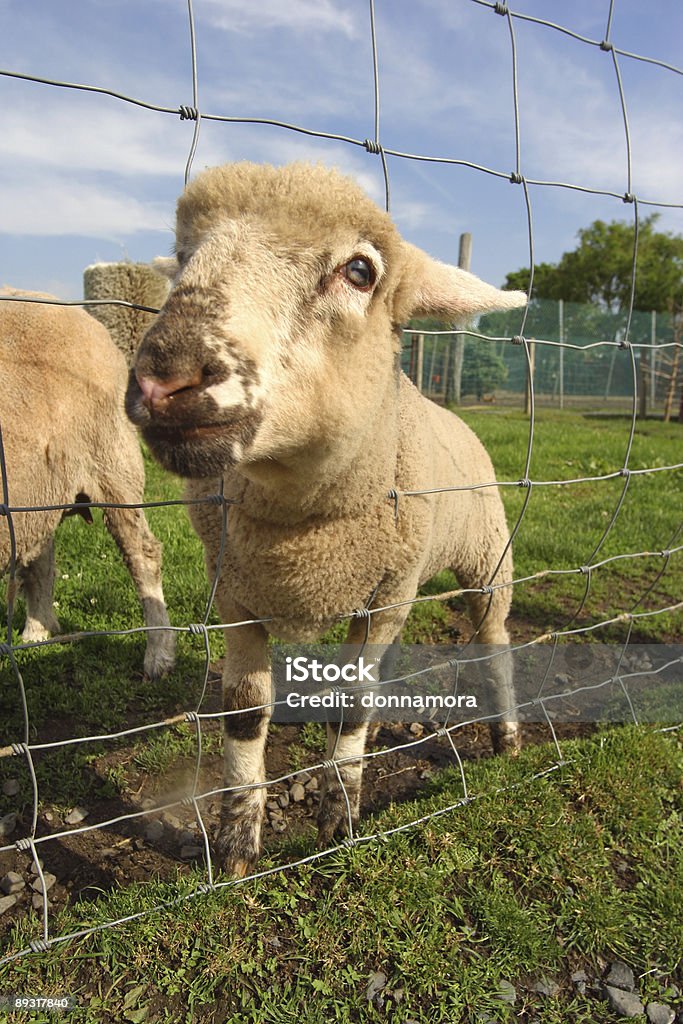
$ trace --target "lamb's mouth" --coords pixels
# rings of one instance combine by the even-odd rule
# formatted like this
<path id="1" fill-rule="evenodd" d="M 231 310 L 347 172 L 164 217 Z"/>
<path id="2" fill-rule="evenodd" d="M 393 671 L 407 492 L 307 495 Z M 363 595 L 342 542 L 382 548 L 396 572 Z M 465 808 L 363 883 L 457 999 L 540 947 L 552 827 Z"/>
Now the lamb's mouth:
<path id="1" fill-rule="evenodd" d="M 239 462 L 247 446 L 253 438 L 261 418 L 253 415 L 248 418 L 240 418 L 227 423 L 171 424 L 161 424 L 153 421 L 142 427 L 142 434 L 156 459 L 166 468 L 179 475 L 192 478 L 199 478 L 216 475 Z"/>

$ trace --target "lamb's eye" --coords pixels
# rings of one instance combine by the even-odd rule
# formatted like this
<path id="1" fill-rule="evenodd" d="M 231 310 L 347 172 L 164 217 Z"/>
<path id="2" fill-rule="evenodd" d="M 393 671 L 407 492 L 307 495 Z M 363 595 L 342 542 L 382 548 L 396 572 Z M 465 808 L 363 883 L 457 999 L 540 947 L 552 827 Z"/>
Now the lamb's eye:
<path id="1" fill-rule="evenodd" d="M 375 283 L 375 272 L 373 266 L 367 259 L 360 257 L 356 257 L 340 268 L 342 273 L 356 288 L 367 290 Z"/>

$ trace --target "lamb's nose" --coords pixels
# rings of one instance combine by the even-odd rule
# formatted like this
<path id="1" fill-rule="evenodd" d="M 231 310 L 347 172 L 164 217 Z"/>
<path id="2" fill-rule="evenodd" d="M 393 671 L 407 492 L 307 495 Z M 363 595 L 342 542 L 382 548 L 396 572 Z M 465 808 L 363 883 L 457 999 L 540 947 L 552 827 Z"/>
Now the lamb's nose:
<path id="1" fill-rule="evenodd" d="M 152 409 L 161 407 L 177 394 L 193 389 L 201 383 L 203 374 L 199 373 L 190 378 L 180 377 L 161 380 L 155 377 L 141 376 L 135 376 L 143 396 L 143 402 L 148 408 Z"/>

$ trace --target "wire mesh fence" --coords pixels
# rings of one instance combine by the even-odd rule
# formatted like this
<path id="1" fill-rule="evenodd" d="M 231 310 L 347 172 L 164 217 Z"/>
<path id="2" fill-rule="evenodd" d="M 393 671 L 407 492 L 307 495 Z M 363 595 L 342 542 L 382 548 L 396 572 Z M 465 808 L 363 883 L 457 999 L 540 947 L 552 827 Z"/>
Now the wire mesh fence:
<path id="1" fill-rule="evenodd" d="M 603 549 L 627 503 L 634 481 L 646 476 L 655 488 L 662 475 L 681 474 L 683 460 L 664 465 L 633 466 L 632 453 L 641 393 L 645 390 L 652 410 L 658 411 L 665 395 L 666 359 L 681 347 L 666 316 L 635 312 L 632 303 L 610 324 L 571 306 L 536 302 L 521 315 L 498 318 L 466 332 L 464 391 L 479 400 L 518 401 L 524 393 L 529 416 L 527 441 L 517 477 L 497 482 L 503 488 L 518 488 L 523 498 L 511 525 L 512 542 L 522 530 L 534 495 L 545 488 L 582 489 L 613 481 L 617 487 L 597 543 L 590 543 L 580 564 L 558 566 L 541 562 L 533 574 L 504 584 L 493 578 L 482 592 L 490 595 L 497 586 L 519 587 L 557 575 L 577 577 L 583 585 L 576 604 L 550 628 L 543 627 L 513 646 L 513 655 L 544 648 L 549 654 L 534 668 L 533 690 L 513 711 L 533 711 L 546 728 L 551 744 L 546 774 L 559 771 L 565 759 L 553 718 L 553 700 L 577 696 L 566 672 L 557 673 L 562 642 L 608 636 L 610 627 L 621 630 L 615 664 L 593 666 L 593 678 L 580 684 L 592 689 L 615 688 L 623 695 L 622 715 L 639 719 L 631 688 L 634 678 L 657 681 L 679 671 L 680 650 L 673 645 L 669 657 L 634 660 L 632 637 L 643 620 L 664 615 L 679 623 L 683 599 L 658 601 L 656 584 L 681 563 L 683 521 L 645 549 L 605 555 Z M 37 741 L 28 710 L 25 653 L 36 649 L 45 653 L 143 632 L 141 628 L 84 631 L 29 644 L 16 639 L 13 599 L 8 604 L 6 635 L 0 651 L 5 667 L 2 698 L 13 715 L 18 708 L 23 725 L 10 736 L 3 734 L 0 761 L 17 763 L 31 781 L 31 813 L 5 815 L 5 839 L 0 834 L 0 856 L 30 855 L 35 868 L 40 919 L 39 933 L 24 947 L 7 946 L 0 964 L 132 920 L 149 910 L 92 925 L 84 912 L 82 927 L 67 934 L 54 933 L 47 875 L 51 851 L 70 840 L 153 817 L 162 811 L 189 812 L 198 830 L 205 877 L 194 889 L 162 904 L 166 908 L 207 891 L 238 885 L 297 864 L 309 863 L 345 846 L 376 841 L 379 833 L 356 828 L 349 810 L 348 837 L 341 843 L 240 879 L 223 879 L 215 869 L 210 838 L 216 803 L 225 787 L 205 787 L 202 770 L 214 726 L 237 712 L 211 710 L 206 700 L 211 687 L 212 634 L 224 629 L 229 643 L 231 632 L 251 624 L 213 622 L 213 600 L 220 571 L 219 564 L 197 619 L 171 628 L 200 647 L 200 667 L 193 704 L 155 721 L 138 722 L 122 729 L 81 736 L 78 731 L 47 741 Z M 633 189 L 628 100 L 621 73 L 623 62 L 645 62 L 677 85 L 682 70 L 663 60 L 622 50 L 612 42 L 613 2 L 606 4 L 604 37 L 592 40 L 562 25 L 515 11 L 503 3 L 467 0 L 496 16 L 496 29 L 507 37 L 511 61 L 511 91 L 516 157 L 513 170 L 484 166 L 473 153 L 463 157 L 407 152 L 385 145 L 380 124 L 382 81 L 379 59 L 383 42 L 370 0 L 368 25 L 374 86 L 374 137 L 361 139 L 276 120 L 202 111 L 192 0 L 188 5 L 192 86 L 191 102 L 182 106 L 160 105 L 100 86 L 3 70 L 0 75 L 40 88 L 82 91 L 194 124 L 184 171 L 185 182 L 190 177 L 203 123 L 211 121 L 229 128 L 244 122 L 338 142 L 362 150 L 381 163 L 387 209 L 391 209 L 391 168 L 394 161 L 439 164 L 442 168 L 465 167 L 514 187 L 522 196 L 529 242 L 528 259 L 533 272 L 536 248 L 532 214 L 536 192 L 561 190 L 603 196 L 626 208 L 633 216 L 633 281 L 637 266 L 640 209 L 667 206 L 655 196 L 638 196 Z M 625 138 L 625 160 L 614 159 L 612 186 L 601 191 L 576 181 L 543 181 L 526 178 L 523 144 L 524 107 L 518 92 L 518 37 L 531 25 L 549 33 L 560 32 L 588 51 L 600 50 L 611 67 Z M 181 724 L 190 729 L 194 768 L 179 795 L 158 807 L 133 809 L 87 822 L 52 828 L 42 812 L 44 793 L 36 766 L 48 754 L 76 755 L 95 743 L 107 745 L 114 755 L 123 741 L 162 733 Z M 577 402 L 625 411 L 622 461 L 611 469 L 547 480 L 532 477 L 532 458 L 539 435 L 536 409 L 547 401 L 563 409 Z M 660 559 L 660 567 L 647 585 L 638 580 L 617 614 L 577 624 L 597 576 L 615 560 Z M 446 714 L 421 735 L 362 755 L 367 763 L 395 751 L 420 750 L 438 741 L 446 744 L 461 773 L 462 797 L 428 816 L 446 814 L 480 797 L 468 791 L 466 766 L 457 747 L 462 721 L 451 722 Z M 437 399 L 445 399 L 446 357 L 453 332 L 419 332 L 423 338 L 420 366 L 408 329 L 405 368 L 421 381 L 423 390 Z M 8 535 L 10 581 L 16 581 L 17 561 L 13 522 L 47 507 L 14 505 L 4 453 L 0 447 L 3 489 L 0 528 Z M 454 660 L 442 654 L 428 671 L 447 666 L 457 674 L 468 664 L 497 657 L 496 652 L 475 655 L 466 644 Z M 355 758 L 331 757 L 304 764 L 309 775 L 333 769 L 343 790 L 342 766 Z M 400 513 L 401 504 L 441 490 L 458 489 L 447 484 L 424 491 L 393 491 L 387 497 Z M 446 602 L 467 594 L 466 588 L 438 590 L 413 602 Z M 386 608 L 348 609 L 343 620 L 367 622 Z M 224 548 L 231 505 L 220 492 L 206 498 L 222 509 Z M 270 786 L 300 776 L 302 766 L 269 779 Z M 428 819 L 423 816 L 392 831 L 416 827 Z M 176 500 L 147 503 L 144 508 L 180 504 Z M 40 672 L 31 667 L 30 687 L 40 683 Z M 481 479 L 478 488 L 497 486 L 492 479 Z"/>
<path id="2" fill-rule="evenodd" d="M 583 304 L 537 299 L 532 304 L 525 328 L 533 364 L 533 387 L 536 404 L 544 407 L 628 414 L 633 406 L 634 399 L 632 367 L 618 355 L 623 334 L 625 314 L 617 315 Z M 523 407 L 528 393 L 528 369 L 523 348 L 511 345 L 508 340 L 482 344 L 483 336 L 513 335 L 515 326 L 508 317 L 484 316 L 477 325 L 478 338 L 464 338 L 464 354 L 460 387 L 461 401 L 467 404 L 486 403 Z M 676 354 L 679 349 L 676 318 L 673 313 L 633 311 L 629 336 L 635 350 L 638 414 L 678 419 L 683 369 Z M 403 354 L 403 368 L 424 394 L 440 402 L 448 401 L 449 370 L 455 361 L 455 334 L 422 333 L 418 327 L 413 333 L 406 332 Z M 418 383 L 418 365 L 423 377 Z"/>

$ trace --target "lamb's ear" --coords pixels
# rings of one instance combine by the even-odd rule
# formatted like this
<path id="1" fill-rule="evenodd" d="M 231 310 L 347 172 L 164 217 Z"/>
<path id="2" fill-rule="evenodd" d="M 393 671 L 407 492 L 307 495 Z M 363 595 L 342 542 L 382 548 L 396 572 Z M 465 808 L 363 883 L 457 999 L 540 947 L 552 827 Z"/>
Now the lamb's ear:
<path id="1" fill-rule="evenodd" d="M 394 315 L 396 322 L 403 323 L 412 317 L 421 315 L 439 317 L 449 322 L 465 320 L 472 315 L 500 310 L 507 310 L 527 305 L 527 294 L 520 291 L 504 291 L 490 285 L 468 272 L 433 259 L 416 247 L 404 242 L 405 262 L 399 285 L 395 293 Z"/>
<path id="2" fill-rule="evenodd" d="M 160 256 L 152 259 L 151 264 L 153 269 L 163 276 L 173 281 L 178 273 L 179 265 L 176 257 L 164 257 Z"/>

